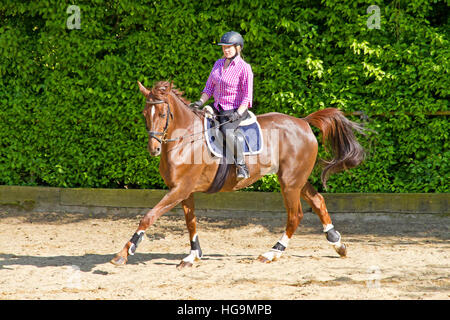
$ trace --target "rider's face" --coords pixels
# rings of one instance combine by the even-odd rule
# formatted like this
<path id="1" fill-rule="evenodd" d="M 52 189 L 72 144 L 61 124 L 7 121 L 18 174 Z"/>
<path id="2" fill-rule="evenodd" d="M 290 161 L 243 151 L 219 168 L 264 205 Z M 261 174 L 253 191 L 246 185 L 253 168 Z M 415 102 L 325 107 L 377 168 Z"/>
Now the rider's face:
<path id="1" fill-rule="evenodd" d="M 222 48 L 224 55 L 228 60 L 236 55 L 236 47 L 233 45 L 222 45 Z"/>

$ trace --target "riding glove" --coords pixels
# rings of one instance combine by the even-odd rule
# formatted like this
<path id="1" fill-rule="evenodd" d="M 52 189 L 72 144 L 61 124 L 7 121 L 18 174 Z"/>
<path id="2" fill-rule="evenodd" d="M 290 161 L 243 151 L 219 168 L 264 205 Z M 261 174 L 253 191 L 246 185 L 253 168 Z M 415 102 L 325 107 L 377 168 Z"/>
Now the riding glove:
<path id="1" fill-rule="evenodd" d="M 228 116 L 228 119 L 232 122 L 239 120 L 241 117 L 241 116 L 237 111 L 235 112 L 234 112 Z"/>
<path id="2" fill-rule="evenodd" d="M 199 100 L 195 102 L 190 104 L 189 107 L 193 108 L 197 108 L 197 109 L 201 107 L 203 104 L 204 103 L 200 100 Z"/>

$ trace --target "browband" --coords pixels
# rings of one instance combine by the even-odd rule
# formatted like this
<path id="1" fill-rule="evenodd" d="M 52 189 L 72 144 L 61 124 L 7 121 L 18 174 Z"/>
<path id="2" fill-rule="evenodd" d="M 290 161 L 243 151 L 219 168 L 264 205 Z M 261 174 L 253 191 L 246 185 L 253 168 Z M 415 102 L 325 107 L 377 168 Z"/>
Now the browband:
<path id="1" fill-rule="evenodd" d="M 158 104 L 165 103 L 165 101 L 161 100 L 154 101 L 146 100 L 146 103 L 151 104 Z"/>

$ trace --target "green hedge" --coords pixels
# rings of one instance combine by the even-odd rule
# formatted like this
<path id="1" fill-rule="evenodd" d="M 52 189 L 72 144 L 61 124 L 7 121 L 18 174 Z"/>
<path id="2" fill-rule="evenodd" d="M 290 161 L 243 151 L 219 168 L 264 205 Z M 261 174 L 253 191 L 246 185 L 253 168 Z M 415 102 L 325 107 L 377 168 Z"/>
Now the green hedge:
<path id="1" fill-rule="evenodd" d="M 222 55 L 216 44 L 223 32 L 234 30 L 241 32 L 245 40 L 244 57 L 252 66 L 254 74 L 254 113 L 276 111 L 301 117 L 322 108 L 337 107 L 347 113 L 362 111 L 367 115 L 366 126 L 379 132 L 359 139 L 368 150 L 368 159 L 358 168 L 330 177 L 328 192 L 449 192 L 449 128 L 448 115 L 449 81 L 449 47 L 448 1 L 403 0 L 389 1 L 263 1 L 259 0 L 234 2 L 205 0 L 201 1 L 30 1 L 26 3 L 3 0 L 0 5 L 0 185 L 40 185 L 60 187 L 165 188 L 158 171 L 159 159 L 150 157 L 146 150 L 147 136 L 141 111 L 144 102 L 136 83 L 138 79 L 148 87 L 158 80 L 172 79 L 191 101 L 199 97 L 214 61 Z M 71 14 L 65 11 L 70 4 L 78 4 L 81 14 L 81 29 L 67 29 L 66 22 Z M 248 189 L 266 191 L 279 190 L 276 175 L 264 178 Z M 380 7 L 380 29 L 370 29 L 366 24 L 372 13 L 367 13 L 368 4 Z M 310 179 L 321 190 L 318 167 Z M 349 116 L 352 120 L 363 121 L 357 116 Z"/>

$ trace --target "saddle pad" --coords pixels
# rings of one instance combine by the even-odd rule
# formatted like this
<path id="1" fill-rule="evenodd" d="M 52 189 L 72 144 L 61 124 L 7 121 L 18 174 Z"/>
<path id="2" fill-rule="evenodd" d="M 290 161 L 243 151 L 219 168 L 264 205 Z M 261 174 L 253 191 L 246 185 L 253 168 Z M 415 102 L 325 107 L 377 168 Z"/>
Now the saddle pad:
<path id="1" fill-rule="evenodd" d="M 263 138 L 260 126 L 257 120 L 255 115 L 251 113 L 249 118 L 242 122 L 237 130 L 241 130 L 244 134 L 245 138 L 244 149 L 244 155 L 252 155 L 259 154 L 262 150 L 263 142 Z M 218 157 L 223 157 L 223 135 L 220 131 L 219 127 L 219 121 L 205 117 L 204 121 L 204 125 L 205 135 L 207 143 L 209 149 L 212 154 Z"/>

